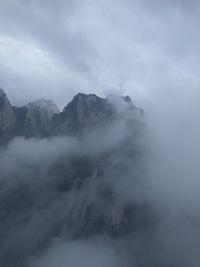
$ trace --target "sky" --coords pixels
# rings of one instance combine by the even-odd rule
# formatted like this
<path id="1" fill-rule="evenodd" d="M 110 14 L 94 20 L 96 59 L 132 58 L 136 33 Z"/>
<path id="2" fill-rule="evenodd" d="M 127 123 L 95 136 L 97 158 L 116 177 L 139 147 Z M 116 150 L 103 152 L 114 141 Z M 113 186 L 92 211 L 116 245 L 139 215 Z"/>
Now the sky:
<path id="1" fill-rule="evenodd" d="M 200 22 L 200 0 L 194 0 L 103 0 L 99 1 L 91 0 L 47 0 L 0 0 L 0 86 L 5 90 L 13 104 L 22 105 L 40 98 L 52 99 L 61 109 L 77 92 L 94 93 L 104 97 L 113 93 L 131 96 L 137 104 L 147 109 L 153 104 L 164 103 L 169 106 L 173 100 L 183 96 L 186 100 L 191 96 L 199 97 L 200 73 L 200 31 L 198 26 Z"/>

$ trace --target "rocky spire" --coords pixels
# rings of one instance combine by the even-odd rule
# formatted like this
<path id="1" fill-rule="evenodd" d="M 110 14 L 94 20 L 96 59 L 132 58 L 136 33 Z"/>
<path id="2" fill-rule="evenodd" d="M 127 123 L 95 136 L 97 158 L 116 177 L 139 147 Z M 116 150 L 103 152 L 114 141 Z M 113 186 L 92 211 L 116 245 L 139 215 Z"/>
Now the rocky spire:
<path id="1" fill-rule="evenodd" d="M 12 107 L 6 95 L 2 89 L 0 89 L 0 143 L 9 141 L 12 137 L 21 136 L 28 138 L 35 137 L 39 138 L 58 135 L 62 135 L 81 136 L 95 129 L 97 130 L 108 125 L 116 119 L 130 120 L 137 119 L 137 117 L 142 115 L 142 110 L 137 108 L 133 103 L 130 97 L 111 96 L 107 98 L 101 98 L 94 94 L 88 94 L 79 93 L 65 107 L 61 113 L 51 100 L 38 100 L 21 107 Z"/>
<path id="2" fill-rule="evenodd" d="M 15 128 L 16 118 L 11 105 L 7 97 L 7 96 L 3 90 L 4 89 L 0 89 L 0 139 L 4 140 L 8 140 L 13 134 L 14 126 Z"/>

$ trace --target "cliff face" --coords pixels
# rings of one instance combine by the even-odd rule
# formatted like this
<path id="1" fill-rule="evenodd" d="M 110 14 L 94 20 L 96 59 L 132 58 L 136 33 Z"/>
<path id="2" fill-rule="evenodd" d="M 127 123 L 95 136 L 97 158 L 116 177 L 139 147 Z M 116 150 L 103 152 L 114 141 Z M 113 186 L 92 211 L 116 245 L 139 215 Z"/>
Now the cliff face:
<path id="1" fill-rule="evenodd" d="M 14 111 L 16 116 L 16 121 L 17 121 L 15 129 L 15 135 L 18 136 L 22 136 L 27 138 L 34 137 L 40 138 L 48 136 L 50 132 L 50 123 L 54 113 L 58 113 L 59 111 L 55 104 L 52 101 L 48 100 L 38 100 L 36 101 L 27 105 L 23 107 L 14 107 Z"/>
<path id="2" fill-rule="evenodd" d="M 0 250 L 0 265 L 6 266 L 23 266 L 29 258 L 42 252 L 54 238 L 58 238 L 70 240 L 87 239 L 97 236 L 107 237 L 114 240 L 123 239 L 142 231 L 147 231 L 151 228 L 150 211 L 144 202 L 136 201 L 137 183 L 144 175 L 144 166 L 143 162 L 144 152 L 143 141 L 144 127 L 142 117 L 142 111 L 135 106 L 129 97 L 111 97 L 104 99 L 94 95 L 78 94 L 60 113 L 52 102 L 41 100 L 20 108 L 11 106 L 3 93 L 4 100 L 1 111 L 3 115 L 1 122 L 2 129 L 11 131 L 10 139 L 16 136 L 23 136 L 27 139 L 18 139 L 8 145 L 9 163 L 7 160 L 8 156 L 3 157 L 3 152 L 0 161 L 1 176 L 0 185 L 0 246 L 4 249 Z M 130 187 L 131 193 L 127 196 L 123 190 L 128 191 Z M 37 137 L 37 139 L 28 140 L 29 137 Z"/>
<path id="3" fill-rule="evenodd" d="M 92 130 L 107 126 L 118 117 L 122 115 L 123 112 L 127 113 L 127 110 L 130 114 L 130 116 L 141 117 L 142 115 L 142 109 L 136 108 L 129 97 L 122 97 L 115 99 L 111 97 L 104 99 L 92 94 L 88 95 L 80 93 L 74 97 L 72 101 L 60 112 L 54 103 L 49 100 L 39 100 L 21 107 L 12 107 L 4 91 L 1 88 L 0 95 L 0 137 L 1 143 L 6 142 L 17 136 L 21 136 L 27 138 L 35 137 L 40 138 L 51 136 L 58 136 L 62 135 L 79 136 L 86 134 Z M 116 99 L 120 104 L 121 108 L 116 108 Z"/>
<path id="4" fill-rule="evenodd" d="M 114 116 L 112 107 L 105 99 L 95 96 L 97 95 L 93 95 L 77 94 L 73 99 L 64 109 L 61 113 L 55 114 L 52 119 L 52 130 L 54 134 L 58 134 L 79 135 L 85 132 L 95 128 L 95 127 L 99 127 L 103 124 L 107 123 Z"/>
<path id="5" fill-rule="evenodd" d="M 2 143 L 7 141 L 12 137 L 14 128 L 15 127 L 16 119 L 14 112 L 10 103 L 6 95 L 2 89 L 0 89 L 0 143 Z"/>
<path id="6" fill-rule="evenodd" d="M 11 105 L 4 91 L 0 88 L 0 144 L 5 144 L 15 137 L 20 136 L 27 138 L 35 137 L 38 138 L 49 136 L 51 132 L 51 120 L 54 114 L 60 112 L 56 106 L 52 101 L 48 100 L 38 100 L 32 103 L 30 103 L 25 106 L 19 107 L 15 107 Z"/>
<path id="7" fill-rule="evenodd" d="M 53 135 L 76 135 L 80 136 L 86 134 L 90 131 L 96 129 L 96 130 L 102 127 L 107 127 L 113 120 L 117 119 L 119 111 L 114 102 L 112 97 L 107 98 L 103 99 L 93 94 L 88 95 L 80 93 L 73 98 L 73 99 L 64 109 L 61 113 L 54 114 L 51 123 L 51 127 Z M 126 112 L 131 110 L 132 116 L 136 116 L 140 117 L 142 115 L 140 109 L 136 108 L 129 97 L 119 97 L 118 101 L 124 110 Z"/>

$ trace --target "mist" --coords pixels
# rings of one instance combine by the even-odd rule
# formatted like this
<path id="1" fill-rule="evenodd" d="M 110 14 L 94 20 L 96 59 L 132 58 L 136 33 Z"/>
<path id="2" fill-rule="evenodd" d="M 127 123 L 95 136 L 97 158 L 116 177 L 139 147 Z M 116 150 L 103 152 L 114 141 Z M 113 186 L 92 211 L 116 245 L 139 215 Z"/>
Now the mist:
<path id="1" fill-rule="evenodd" d="M 173 93 L 163 98 L 159 105 L 151 107 L 152 113 L 152 117 L 147 120 L 151 132 L 153 153 L 150 160 L 150 183 L 153 194 L 153 201 L 158 213 L 160 214 L 161 221 L 158 232 L 158 237 L 161 243 L 160 247 L 165 250 L 161 254 L 164 262 L 170 265 L 174 260 L 174 266 L 198 266 L 199 262 L 199 257 L 197 252 L 199 245 L 199 229 L 200 218 L 198 211 L 199 194 L 200 172 L 199 163 L 200 149 L 198 139 L 200 128 L 198 119 L 199 113 L 198 97 L 199 93 L 198 89 L 191 88 L 190 90 L 183 90 L 175 89 Z"/>
<path id="2" fill-rule="evenodd" d="M 6 266 L 51 266 L 95 266 L 116 266 L 125 261 L 118 255 L 117 248 L 122 255 L 124 249 L 117 247 L 123 247 L 118 239 L 115 243 L 109 234 L 109 227 L 113 226 L 113 235 L 118 232 L 117 226 L 123 218 L 123 210 L 127 203 L 137 202 L 141 205 L 143 200 L 136 188 L 142 190 L 139 179 L 143 158 L 135 156 L 141 149 L 142 136 L 135 135 L 135 139 L 131 140 L 131 134 L 135 129 L 130 128 L 131 119 L 136 125 L 137 119 L 131 116 L 128 108 L 117 95 L 111 100 L 117 111 L 117 120 L 101 129 L 94 130 L 81 138 L 64 136 L 38 139 L 15 138 L 4 148 L 0 149 L 0 164 L 1 174 L 0 181 L 1 189 L 0 193 L 1 205 L 0 241 L 2 248 L 0 255 L 0 262 Z M 98 220 L 103 220 L 102 223 L 112 224 L 103 232 L 99 231 Z M 131 163 L 130 148 L 134 147 L 135 161 Z M 143 220 L 143 212 L 139 212 L 138 220 Z M 87 212 L 91 213 L 91 222 L 87 221 Z M 134 191 L 127 190 L 134 184 Z M 127 139 L 130 147 L 126 147 Z"/>
<path id="3" fill-rule="evenodd" d="M 200 217 L 198 211 L 199 193 L 199 151 L 198 140 L 199 126 L 197 117 L 199 109 L 195 95 L 187 99 L 177 106 L 177 100 L 174 95 L 165 102 L 148 106 L 149 110 L 140 123 L 142 131 L 136 136 L 130 124 L 132 118 L 135 125 L 135 118 L 131 116 L 128 106 L 121 102 L 119 96 L 113 96 L 109 98 L 117 111 L 117 120 L 100 130 L 94 130 L 82 138 L 64 136 L 38 139 L 16 138 L 0 151 L 1 185 L 0 195 L 1 199 L 1 261 L 5 266 L 22 265 L 34 267 L 59 266 L 103 266 L 107 267 L 118 266 L 198 266 L 199 260 L 198 249 L 200 245 Z M 134 211 L 136 223 L 133 229 L 114 239 L 108 232 L 96 233 L 88 226 L 82 213 L 89 205 L 94 205 L 93 218 L 98 218 L 101 213 L 106 218 L 110 216 L 115 224 L 123 219 L 125 206 L 130 205 Z M 111 190 L 114 200 L 111 204 L 105 193 L 99 195 L 99 188 Z M 73 217 L 74 226 L 69 225 Z M 127 151 L 126 145 L 127 141 L 129 147 Z M 110 211 L 117 214 L 110 215 Z"/>
<path id="4" fill-rule="evenodd" d="M 199 103 L 200 93 L 200 34 L 198 25 L 200 24 L 200 0 L 151 1 L 143 0 L 108 0 L 99 2 L 91 0 L 79 1 L 1 0 L 0 5 L 0 85 L 6 92 L 13 106 L 23 105 L 41 98 L 51 98 L 61 110 L 77 92 L 92 93 L 108 98 L 115 107 L 116 120 L 102 129 L 95 129 L 81 138 L 63 135 L 46 138 L 32 138 L 16 137 L 8 144 L 0 149 L 0 265 L 7 267 L 100 267 L 198 267 L 200 263 L 200 216 L 198 204 L 200 200 L 200 125 L 199 121 L 200 109 Z M 144 117 L 139 119 L 133 117 L 127 105 L 120 96 L 130 96 L 134 104 L 144 110 Z"/>

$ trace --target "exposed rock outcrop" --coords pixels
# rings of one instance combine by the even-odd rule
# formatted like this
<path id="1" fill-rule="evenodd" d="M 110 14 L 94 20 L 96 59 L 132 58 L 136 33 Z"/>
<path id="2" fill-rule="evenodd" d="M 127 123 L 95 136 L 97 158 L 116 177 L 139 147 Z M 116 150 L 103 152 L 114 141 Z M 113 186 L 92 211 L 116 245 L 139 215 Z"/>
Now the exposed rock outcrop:
<path id="1" fill-rule="evenodd" d="M 27 138 L 35 137 L 39 138 L 64 135 L 75 136 L 82 136 L 95 129 L 99 129 L 109 124 L 116 119 L 123 117 L 134 119 L 133 117 L 137 118 L 143 116 L 143 111 L 135 106 L 129 96 L 121 97 L 111 96 L 107 98 L 101 98 L 93 94 L 88 95 L 80 93 L 75 96 L 60 113 L 55 104 L 50 100 L 38 100 L 21 107 L 12 107 L 4 91 L 1 88 L 0 95 L 0 143 L 5 143 L 15 137 L 20 136 Z"/>
<path id="2" fill-rule="evenodd" d="M 35 137 L 39 138 L 48 136 L 50 133 L 50 123 L 54 113 L 58 113 L 59 111 L 55 104 L 50 100 L 45 100 L 41 99 L 43 100 L 38 100 L 27 105 L 23 107 L 14 107 L 14 110 L 16 117 L 17 122 L 15 130 L 15 135 L 18 136 L 23 136 L 27 138 L 34 137 Z"/>
<path id="3" fill-rule="evenodd" d="M 145 170 L 143 162 L 144 148 L 142 111 L 136 107 L 128 96 L 124 97 L 111 96 L 104 99 L 95 95 L 77 94 L 61 113 L 51 101 L 40 100 L 22 107 L 12 107 L 3 91 L 0 91 L 0 118 L 1 140 L 7 142 L 16 136 L 41 138 L 48 137 L 44 140 L 33 140 L 16 139 L 5 151 L 5 158 L 0 159 L 1 178 L 0 185 L 0 244 L 1 248 L 0 255 L 0 265 L 8 267 L 21 267 L 32 257 L 41 253 L 56 237 L 65 240 L 89 239 L 99 236 L 115 240 L 128 238 L 136 233 L 145 232 L 151 230 L 152 215 L 147 205 L 142 201 L 137 201 L 137 184 L 143 178 Z M 131 193 L 125 193 L 124 189 L 128 192 L 130 187 Z M 11 163 L 6 159 L 10 159 Z"/>
<path id="4" fill-rule="evenodd" d="M 16 118 L 12 107 L 5 93 L 1 88 L 0 90 L 0 143 L 7 142 L 13 135 L 14 128 L 16 123 Z"/>
<path id="5" fill-rule="evenodd" d="M 0 88 L 0 144 L 3 145 L 9 142 L 13 137 L 21 136 L 27 138 L 35 137 L 38 138 L 46 137 L 51 135 L 51 121 L 54 114 L 59 112 L 59 111 L 55 104 L 50 100 L 44 100 L 44 99 L 33 102 L 21 107 L 16 107 L 11 105 L 4 91 Z"/>

